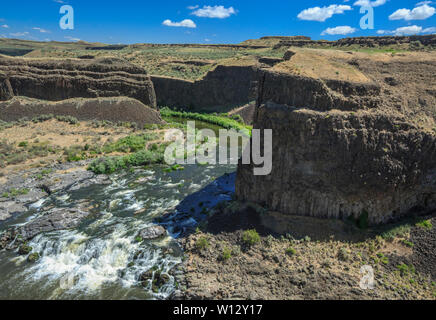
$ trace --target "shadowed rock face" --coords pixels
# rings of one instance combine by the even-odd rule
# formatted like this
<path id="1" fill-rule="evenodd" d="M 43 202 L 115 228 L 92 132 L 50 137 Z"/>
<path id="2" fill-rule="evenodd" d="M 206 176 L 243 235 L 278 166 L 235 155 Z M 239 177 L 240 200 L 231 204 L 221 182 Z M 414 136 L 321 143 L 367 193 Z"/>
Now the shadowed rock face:
<path id="1" fill-rule="evenodd" d="M 253 176 L 253 165 L 239 164 L 236 185 L 237 199 L 258 203 L 281 213 L 321 217 L 339 218 L 367 216 L 371 224 L 383 223 L 410 213 L 425 213 L 436 209 L 436 135 L 431 129 L 420 127 L 415 120 L 426 116 L 433 106 L 424 107 L 408 105 L 414 110 L 415 118 L 411 119 L 408 114 L 396 111 L 393 104 L 384 94 L 385 85 L 380 82 L 366 85 L 324 81 L 308 78 L 267 72 L 260 81 L 259 96 L 255 116 L 254 128 L 272 129 L 273 135 L 272 173 L 267 176 Z M 417 91 L 408 91 L 408 98 L 418 96 Z"/>
<path id="2" fill-rule="evenodd" d="M 249 66 L 218 66 L 216 69 L 210 72 L 202 79 L 194 82 L 185 80 L 156 76 L 152 76 L 158 103 L 161 106 L 167 106 L 181 108 L 189 110 L 213 112 L 219 111 L 224 112 L 228 111 L 237 106 L 243 105 L 254 100 L 257 75 L 257 68 Z"/>
<path id="3" fill-rule="evenodd" d="M 90 98 L 123 96 L 134 98 L 151 107 L 156 107 L 156 100 L 153 85 L 145 70 L 119 59 L 109 58 L 90 60 L 75 60 L 71 59 L 61 60 L 40 60 L 13 58 L 0 57 L 0 100 L 7 100 L 15 96 L 21 96 L 52 101 L 58 101 L 71 98 Z"/>

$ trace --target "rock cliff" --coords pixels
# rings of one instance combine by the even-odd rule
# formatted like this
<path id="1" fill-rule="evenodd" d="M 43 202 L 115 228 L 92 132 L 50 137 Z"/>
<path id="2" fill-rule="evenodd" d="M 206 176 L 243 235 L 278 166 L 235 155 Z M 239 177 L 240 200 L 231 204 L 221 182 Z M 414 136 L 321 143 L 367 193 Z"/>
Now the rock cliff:
<path id="1" fill-rule="evenodd" d="M 414 60 L 360 60 L 354 62 L 372 81 L 365 84 L 342 81 L 330 81 L 268 71 L 262 73 L 259 88 L 259 97 L 256 108 L 254 128 L 273 130 L 272 174 L 265 176 L 253 176 L 253 165 L 239 164 L 236 185 L 237 199 L 258 203 L 272 210 L 287 214 L 335 218 L 362 217 L 372 224 L 383 223 L 411 213 L 422 213 L 436 210 L 436 141 L 434 79 L 436 64 L 433 60 L 420 61 L 415 56 Z M 395 80 L 395 85 L 386 80 L 386 69 Z"/>
<path id="2" fill-rule="evenodd" d="M 145 70 L 120 59 L 108 58 L 84 60 L 76 59 L 57 60 L 53 59 L 33 59 L 9 58 L 0 56 L 0 100 L 7 100 L 15 96 L 21 96 L 52 101 L 58 101 L 71 98 L 89 98 L 125 96 L 136 99 L 151 107 L 156 107 L 156 100 L 153 85 Z"/>
<path id="3" fill-rule="evenodd" d="M 225 112 L 230 110 L 236 106 L 241 106 L 255 99 L 255 91 L 257 76 L 257 68 L 250 66 L 224 66 L 220 65 L 206 75 L 203 79 L 196 81 L 192 81 L 156 76 L 152 76 L 157 99 L 158 106 L 168 106 L 174 108 L 180 108 L 190 110 L 212 112 Z"/>

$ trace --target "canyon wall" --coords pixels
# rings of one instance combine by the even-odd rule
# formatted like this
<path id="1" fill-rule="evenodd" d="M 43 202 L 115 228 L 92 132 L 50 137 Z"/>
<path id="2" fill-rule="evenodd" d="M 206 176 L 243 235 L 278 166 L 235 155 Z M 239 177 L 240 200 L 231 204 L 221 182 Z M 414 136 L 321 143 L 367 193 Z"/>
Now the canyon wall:
<path id="1" fill-rule="evenodd" d="M 256 92 L 255 92 L 258 68 L 250 66 L 222 66 L 220 65 L 206 75 L 203 79 L 195 81 L 191 81 L 158 76 L 151 76 L 156 94 L 158 106 L 167 106 L 192 111 L 219 112 L 226 112 L 232 109 L 236 106 L 241 106 L 255 99 Z"/>
<path id="2" fill-rule="evenodd" d="M 22 97 L 15 97 L 6 101 L 0 101 L 0 120 L 7 121 L 17 121 L 24 118 L 30 119 L 42 115 L 51 115 L 71 116 L 81 120 L 104 120 L 111 121 L 115 123 L 124 122 L 136 123 L 140 126 L 147 124 L 162 124 L 166 123 L 162 119 L 158 110 L 148 107 L 141 102 L 135 99 L 126 97 L 83 98 L 76 98 L 53 102 L 49 101 Z"/>
<path id="3" fill-rule="evenodd" d="M 373 82 L 364 84 L 338 81 L 329 81 L 263 70 L 259 84 L 259 96 L 256 107 L 254 129 L 272 129 L 273 134 L 272 173 L 266 176 L 254 176 L 253 165 L 238 164 L 236 193 L 239 200 L 254 202 L 280 213 L 331 218 L 363 217 L 371 224 L 385 223 L 411 213 L 427 213 L 436 208 L 436 131 L 430 127 L 423 127 L 419 122 L 435 123 L 434 97 L 428 89 L 434 82 L 435 62 L 390 65 L 386 61 L 369 64 L 367 70 L 361 60 L 361 70 L 368 71 L 374 66 L 374 70 L 389 69 L 392 76 L 404 70 L 395 87 L 384 82 L 385 73 L 372 75 Z M 403 110 L 395 103 L 407 92 L 409 104 Z M 421 83 L 409 81 L 416 76 L 421 76 Z M 415 99 L 430 102 L 425 104 L 414 103 Z"/>
<path id="4" fill-rule="evenodd" d="M 52 101 L 58 101 L 73 98 L 89 98 L 125 96 L 136 99 L 151 107 L 156 107 L 156 99 L 153 84 L 145 70 L 120 59 L 108 58 L 87 60 L 69 59 L 64 60 L 48 59 L 32 59 L 8 58 L 0 56 L 0 100 L 7 100 L 15 96 L 21 96 Z"/>

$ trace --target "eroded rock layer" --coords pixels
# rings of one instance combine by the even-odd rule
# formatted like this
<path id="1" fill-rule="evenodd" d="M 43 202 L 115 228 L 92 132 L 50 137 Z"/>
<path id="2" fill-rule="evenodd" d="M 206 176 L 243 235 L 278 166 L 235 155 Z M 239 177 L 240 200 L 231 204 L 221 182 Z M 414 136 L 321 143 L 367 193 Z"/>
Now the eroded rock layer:
<path id="1" fill-rule="evenodd" d="M 158 111 L 147 106 L 135 99 L 124 97 L 102 98 L 88 98 L 90 99 L 81 98 L 69 99 L 56 102 L 20 97 L 15 97 L 7 101 L 0 102 L 0 120 L 7 121 L 17 121 L 23 118 L 31 119 L 40 115 L 71 116 L 81 120 L 105 120 L 115 122 L 127 122 L 136 123 L 141 126 L 145 124 L 162 124 L 164 123 Z"/>
<path id="2" fill-rule="evenodd" d="M 7 100 L 15 96 L 24 96 L 32 98 L 54 101 L 80 97 L 85 98 L 112 97 L 124 96 L 134 98 L 151 107 L 156 107 L 156 100 L 153 85 L 145 70 L 120 59 L 108 58 L 87 60 L 71 59 L 62 60 L 48 59 L 50 60 L 13 58 L 0 57 L 0 100 Z"/>
<path id="3" fill-rule="evenodd" d="M 426 213 L 436 210 L 436 137 L 434 105 L 434 96 L 430 90 L 434 85 L 435 62 L 422 62 L 413 64 L 402 61 L 389 65 L 388 61 L 372 62 L 359 61 L 359 67 L 373 82 L 365 84 L 332 81 L 268 72 L 264 74 L 259 87 L 259 99 L 256 109 L 254 128 L 263 129 L 272 129 L 273 134 L 272 173 L 266 176 L 254 176 L 252 165 L 239 164 L 236 185 L 238 199 L 258 203 L 280 213 L 322 217 L 346 218 L 352 216 L 356 218 L 363 217 L 373 224 L 382 223 L 412 213 Z M 391 69 L 390 75 L 395 75 L 396 84 L 386 81 L 383 69 Z M 404 81 L 407 77 L 424 79 L 421 83 Z M 403 68 L 408 74 L 400 75 Z"/>

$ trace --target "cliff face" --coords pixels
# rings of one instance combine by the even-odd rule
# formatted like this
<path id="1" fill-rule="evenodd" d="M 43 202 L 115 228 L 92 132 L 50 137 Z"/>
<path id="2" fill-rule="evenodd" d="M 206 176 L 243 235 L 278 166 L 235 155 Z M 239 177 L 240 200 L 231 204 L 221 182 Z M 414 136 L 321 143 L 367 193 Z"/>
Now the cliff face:
<path id="1" fill-rule="evenodd" d="M 167 106 L 189 110 L 213 112 L 219 111 L 223 112 L 231 110 L 233 107 L 245 104 L 255 99 L 255 82 L 258 78 L 256 68 L 249 66 L 219 66 L 210 72 L 202 79 L 194 82 L 185 80 L 156 76 L 152 76 L 152 78 L 157 98 L 157 102 L 159 106 Z"/>
<path id="2" fill-rule="evenodd" d="M 156 100 L 153 85 L 145 70 L 118 59 L 75 60 L 71 59 L 63 60 L 36 60 L 0 57 L 0 100 L 7 100 L 14 96 L 23 96 L 52 101 L 58 101 L 71 98 L 90 98 L 123 96 L 134 98 L 151 107 L 156 107 Z"/>
<path id="3" fill-rule="evenodd" d="M 50 115 L 48 114 L 67 116 L 72 116 L 80 120 L 107 120 L 115 123 L 120 122 L 129 122 L 136 123 L 140 126 L 147 124 L 162 124 L 166 123 L 162 119 L 158 110 L 149 107 L 135 99 L 124 97 L 86 98 L 77 98 L 64 100 L 55 102 L 21 97 L 14 97 L 11 99 L 0 103 L 0 120 L 7 121 L 16 121 L 25 118 L 31 119 L 39 115 Z"/>
<path id="4" fill-rule="evenodd" d="M 428 212 L 436 209 L 436 134 L 431 127 L 425 127 L 420 123 L 434 123 L 434 96 L 429 89 L 434 85 L 435 62 L 411 65 L 400 63 L 397 68 L 383 61 L 378 64 L 361 62 L 360 70 L 373 70 L 390 69 L 390 74 L 398 76 L 395 88 L 383 81 L 387 74 L 370 74 L 374 83 L 362 84 L 338 81 L 327 81 L 265 71 L 259 86 L 259 98 L 256 109 L 254 128 L 263 129 L 272 129 L 273 135 L 272 173 L 267 176 L 253 176 L 253 165 L 239 164 L 236 185 L 237 199 L 258 203 L 280 213 L 322 217 L 332 217 L 339 218 L 367 216 L 371 224 L 382 223 L 415 212 Z M 406 78 L 413 79 L 419 76 L 421 80 L 420 88 L 416 81 L 403 82 Z M 403 97 L 404 109 L 396 103 Z M 400 77 L 399 70 L 404 70 L 404 74 Z"/>

